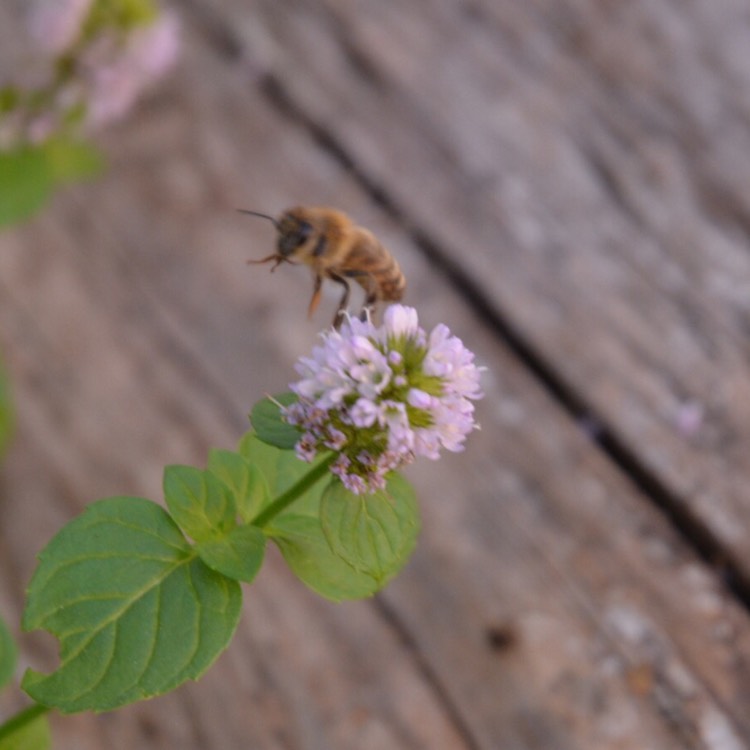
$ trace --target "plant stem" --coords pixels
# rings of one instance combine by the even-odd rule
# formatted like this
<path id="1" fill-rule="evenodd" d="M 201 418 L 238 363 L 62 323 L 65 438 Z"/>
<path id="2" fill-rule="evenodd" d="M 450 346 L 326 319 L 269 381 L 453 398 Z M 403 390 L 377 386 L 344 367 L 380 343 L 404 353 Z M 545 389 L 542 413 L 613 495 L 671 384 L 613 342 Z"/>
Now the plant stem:
<path id="1" fill-rule="evenodd" d="M 274 500 L 252 521 L 253 526 L 264 527 L 276 516 L 284 510 L 303 494 L 316 482 L 328 472 L 331 464 L 336 459 L 336 454 L 331 454 L 312 468 L 308 473 L 304 475 L 294 484 Z"/>
<path id="2" fill-rule="evenodd" d="M 46 706 L 39 704 L 34 704 L 22 710 L 0 725 L 0 741 L 26 726 L 40 716 L 51 710 L 51 707 Z"/>

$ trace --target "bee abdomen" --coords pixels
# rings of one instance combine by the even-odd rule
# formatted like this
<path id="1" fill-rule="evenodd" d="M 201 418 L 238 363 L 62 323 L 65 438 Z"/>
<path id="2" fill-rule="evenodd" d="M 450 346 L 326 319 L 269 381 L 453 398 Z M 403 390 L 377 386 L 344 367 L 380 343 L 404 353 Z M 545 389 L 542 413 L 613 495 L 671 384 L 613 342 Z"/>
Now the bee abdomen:
<path id="1" fill-rule="evenodd" d="M 406 284 L 405 278 L 396 260 L 382 244 L 371 235 L 361 239 L 354 244 L 347 256 L 345 265 L 351 270 L 349 274 L 358 279 L 361 285 L 367 289 L 374 281 L 376 297 L 386 301 L 397 301 L 402 298 Z"/>
<path id="2" fill-rule="evenodd" d="M 398 301 L 402 299 L 406 285 L 406 280 L 397 262 L 393 257 L 389 255 L 389 263 L 381 269 L 378 273 L 374 273 L 377 280 L 380 292 L 379 296 L 386 301 Z"/>

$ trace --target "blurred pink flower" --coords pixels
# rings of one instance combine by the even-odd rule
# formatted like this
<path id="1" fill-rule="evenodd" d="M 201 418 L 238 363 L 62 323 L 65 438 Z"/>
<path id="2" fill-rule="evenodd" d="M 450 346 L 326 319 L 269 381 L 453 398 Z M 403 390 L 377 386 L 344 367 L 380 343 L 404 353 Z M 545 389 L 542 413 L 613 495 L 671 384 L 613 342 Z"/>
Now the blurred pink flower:
<path id="1" fill-rule="evenodd" d="M 92 0 L 34 0 L 30 6 L 27 21 L 30 36 L 36 47 L 52 56 L 58 56 L 63 53 L 77 40 L 84 22 L 91 8 Z"/>
<path id="2" fill-rule="evenodd" d="M 96 128 L 120 118 L 131 108 L 140 94 L 167 72 L 177 59 L 179 48 L 179 24 L 176 16 L 170 12 L 163 12 L 152 24 L 134 29 L 126 38 L 115 31 L 100 36 L 82 53 L 80 61 L 82 75 L 88 86 L 88 94 L 86 123 L 89 128 Z"/>
<path id="3" fill-rule="evenodd" d="M 110 0 L 29 0 L 27 23 L 32 45 L 28 59 L 0 83 L 13 103 L 0 117 L 0 149 L 9 150 L 28 144 L 38 144 L 58 134 L 70 135 L 72 131 L 92 131 L 125 115 L 141 94 L 167 72 L 177 60 L 180 42 L 178 17 L 171 11 L 159 11 L 154 4 L 153 19 L 139 24 L 120 24 L 103 13 L 91 26 L 92 12 L 105 9 Z"/>

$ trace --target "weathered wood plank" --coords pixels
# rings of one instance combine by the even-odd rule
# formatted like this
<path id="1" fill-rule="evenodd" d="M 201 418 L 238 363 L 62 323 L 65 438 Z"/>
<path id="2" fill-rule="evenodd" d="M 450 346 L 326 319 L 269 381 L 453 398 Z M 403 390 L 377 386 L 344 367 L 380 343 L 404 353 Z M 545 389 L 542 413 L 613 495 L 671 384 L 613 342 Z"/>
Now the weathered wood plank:
<path id="1" fill-rule="evenodd" d="M 188 59 L 166 94 L 131 125 L 111 135 L 113 171 L 104 181 L 59 198 L 53 211 L 31 227 L 0 238 L 0 334 L 18 390 L 21 435 L 3 471 L 2 578 L 16 606 L 33 564 L 34 539 L 41 545 L 64 519 L 97 496 L 123 491 L 158 496 L 161 465 L 171 461 L 201 463 L 209 444 L 230 445 L 242 429 L 242 415 L 258 395 L 288 379 L 294 358 L 311 345 L 317 324 L 302 321 L 310 285 L 307 275 L 244 269 L 244 259 L 268 251 L 269 227 L 229 214 L 237 204 L 269 210 L 312 197 L 346 207 L 396 249 L 411 282 L 410 297 L 430 324 L 445 319 L 490 365 L 482 427 L 465 455 L 414 468 L 426 525 L 415 560 L 377 603 L 335 606 L 319 602 L 293 581 L 276 558 L 250 590 L 239 639 L 200 685 L 114 715 L 63 720 L 56 726 L 63 747 L 252 747 L 715 748 L 717 736 L 750 747 L 746 710 L 749 620 L 662 520 L 532 381 L 525 370 L 428 267 L 400 229 L 386 222 L 335 164 L 303 132 L 280 119 L 191 34 Z M 29 651 L 36 661 L 49 652 L 39 645 Z"/>
<path id="2" fill-rule="evenodd" d="M 363 181 L 402 215 L 416 234 L 445 259 L 449 271 L 463 273 L 472 293 L 516 332 L 575 402 L 583 405 L 661 486 L 662 501 L 676 506 L 688 526 L 695 519 L 734 562 L 743 577 L 750 578 L 747 499 L 750 384 L 746 355 L 750 281 L 748 169 L 750 90 L 750 27 L 744 2 L 725 0 L 712 4 L 567 2 L 554 4 L 501 2 L 431 3 L 429 13 L 421 3 L 260 2 L 251 9 L 235 0 L 194 1 L 194 7 L 213 10 L 235 37 L 252 71 L 269 74 L 297 115 L 308 119 L 339 155 L 351 161 Z"/>

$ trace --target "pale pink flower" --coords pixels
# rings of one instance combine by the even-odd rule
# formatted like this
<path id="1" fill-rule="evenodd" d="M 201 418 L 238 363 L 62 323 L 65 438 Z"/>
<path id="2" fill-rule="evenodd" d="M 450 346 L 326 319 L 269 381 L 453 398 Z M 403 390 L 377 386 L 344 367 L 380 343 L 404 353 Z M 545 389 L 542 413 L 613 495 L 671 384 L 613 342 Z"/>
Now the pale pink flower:
<path id="1" fill-rule="evenodd" d="M 428 337 L 418 323 L 416 309 L 394 304 L 385 311 L 383 326 L 377 328 L 368 320 L 346 320 L 340 331 L 330 330 L 322 333 L 322 343 L 314 348 L 311 356 L 300 359 L 296 367 L 301 379 L 289 386 L 300 400 L 284 409 L 285 419 L 305 431 L 297 446 L 297 455 L 309 461 L 320 451 L 333 449 L 340 452 L 332 470 L 350 491 L 358 493 L 384 488 L 388 473 L 414 460 L 417 454 L 436 460 L 442 449 L 457 451 L 462 449 L 467 435 L 476 428 L 473 401 L 482 396 L 479 382 L 481 370 L 474 362 L 474 355 L 443 325 L 437 326 Z"/>

